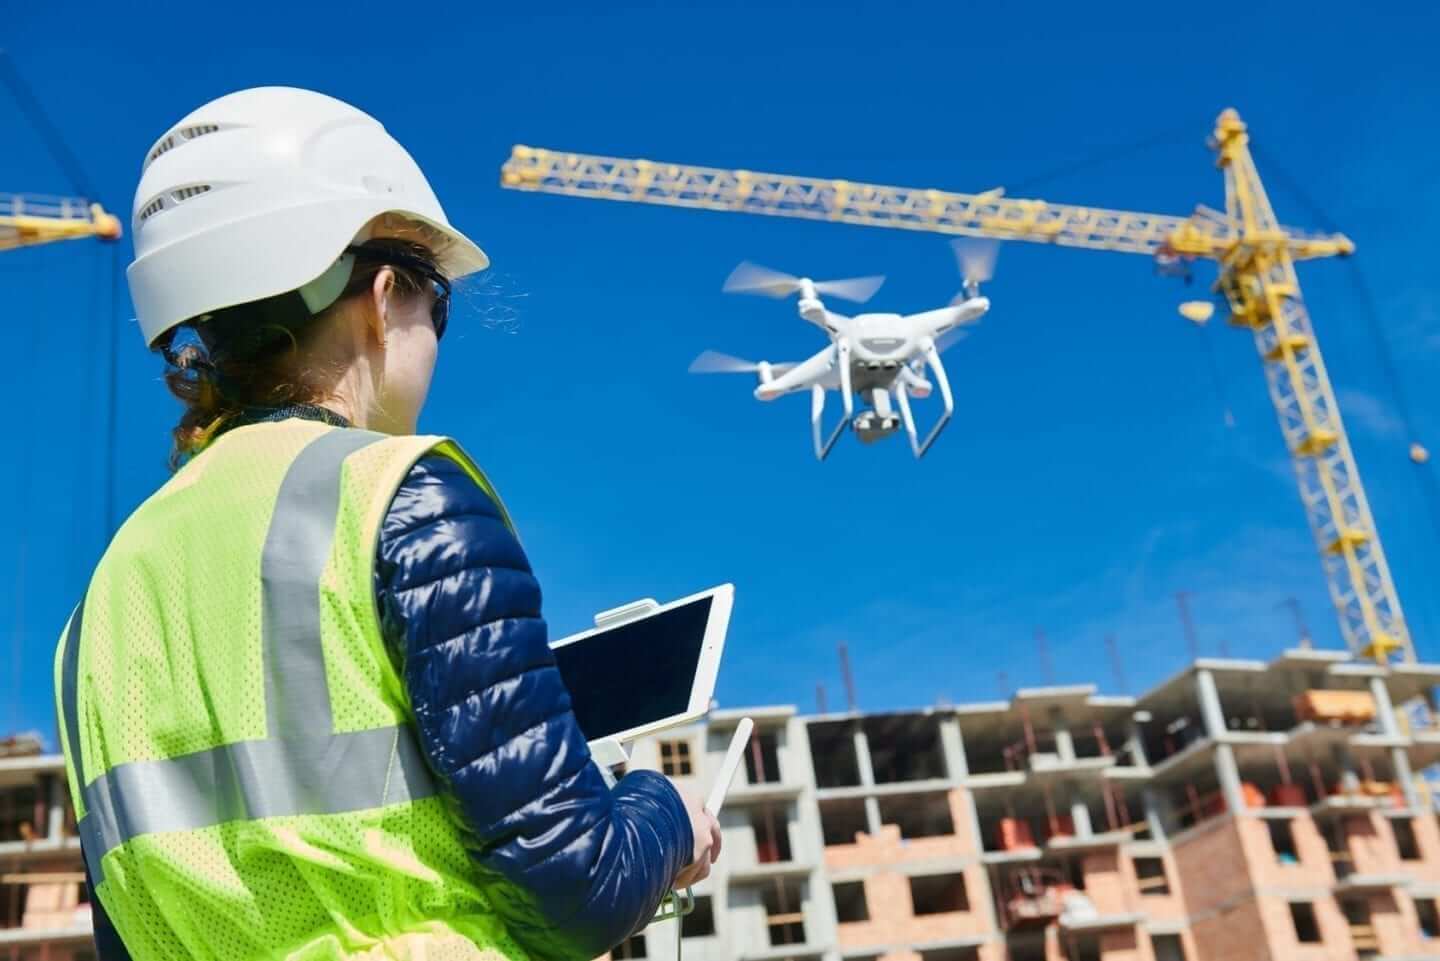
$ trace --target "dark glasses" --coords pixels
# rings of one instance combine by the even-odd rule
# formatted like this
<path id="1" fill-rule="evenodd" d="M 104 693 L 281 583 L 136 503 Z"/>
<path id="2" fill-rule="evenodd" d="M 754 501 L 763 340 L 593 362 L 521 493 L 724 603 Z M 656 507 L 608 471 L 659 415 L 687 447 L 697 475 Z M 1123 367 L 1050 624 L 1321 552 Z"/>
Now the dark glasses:
<path id="1" fill-rule="evenodd" d="M 423 278 L 431 284 L 434 299 L 431 309 L 431 319 L 438 340 L 442 338 L 447 327 L 450 311 L 452 289 L 450 281 L 431 263 L 423 258 L 389 246 L 376 246 L 352 245 L 345 250 L 357 258 L 401 268 Z"/>

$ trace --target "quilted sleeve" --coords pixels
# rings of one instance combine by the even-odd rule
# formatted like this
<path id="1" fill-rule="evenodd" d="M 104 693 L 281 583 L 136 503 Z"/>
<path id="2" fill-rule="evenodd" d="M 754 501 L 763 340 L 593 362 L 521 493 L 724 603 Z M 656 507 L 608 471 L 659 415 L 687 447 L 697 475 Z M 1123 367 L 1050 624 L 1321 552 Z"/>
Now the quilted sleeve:
<path id="1" fill-rule="evenodd" d="M 669 780 L 652 772 L 632 772 L 609 789 L 594 764 L 571 710 L 569 695 L 548 646 L 540 589 L 521 545 L 504 523 L 497 505 L 453 460 L 433 454 L 419 461 L 395 496 L 383 526 L 376 567 L 377 600 L 387 641 L 402 667 L 420 743 L 461 827 L 469 836 L 480 879 L 513 938 L 538 957 L 588 959 L 604 953 L 647 922 L 694 847 L 691 828 L 683 803 Z"/>

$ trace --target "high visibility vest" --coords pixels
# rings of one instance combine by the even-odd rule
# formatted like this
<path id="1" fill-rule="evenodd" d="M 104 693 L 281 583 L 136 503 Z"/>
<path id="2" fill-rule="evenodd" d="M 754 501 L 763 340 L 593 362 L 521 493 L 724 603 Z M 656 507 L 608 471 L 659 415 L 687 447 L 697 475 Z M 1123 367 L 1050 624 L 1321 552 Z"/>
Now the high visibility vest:
<path id="1" fill-rule="evenodd" d="M 405 687 L 384 641 L 374 599 L 374 564 L 380 527 L 396 490 L 418 458 L 433 452 L 454 458 L 490 493 L 485 477 L 452 441 L 437 437 L 394 437 L 297 420 L 234 428 L 181 470 L 130 517 L 110 544 L 60 641 L 54 675 L 67 773 L 87 863 L 100 900 L 136 961 L 155 959 L 393 959 L 525 961 L 488 900 L 494 879 L 477 867 L 438 791 L 413 732 Z"/>

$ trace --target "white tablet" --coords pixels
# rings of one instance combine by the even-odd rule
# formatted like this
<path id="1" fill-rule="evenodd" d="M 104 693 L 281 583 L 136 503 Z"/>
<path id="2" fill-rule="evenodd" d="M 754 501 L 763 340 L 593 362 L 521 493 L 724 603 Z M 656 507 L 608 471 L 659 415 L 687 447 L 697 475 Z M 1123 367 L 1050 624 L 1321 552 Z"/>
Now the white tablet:
<path id="1" fill-rule="evenodd" d="M 570 694 L 575 717 L 588 742 L 607 738 L 622 742 L 700 718 L 710 707 L 733 601 L 733 585 L 726 584 L 661 606 L 621 623 L 589 630 L 552 642 L 551 646 Z"/>

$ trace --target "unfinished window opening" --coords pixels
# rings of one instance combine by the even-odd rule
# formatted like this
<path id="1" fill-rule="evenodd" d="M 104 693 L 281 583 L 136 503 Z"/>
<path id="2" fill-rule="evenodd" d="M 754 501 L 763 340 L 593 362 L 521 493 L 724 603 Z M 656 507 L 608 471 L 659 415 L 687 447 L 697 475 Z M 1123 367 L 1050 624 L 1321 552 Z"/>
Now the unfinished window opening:
<path id="1" fill-rule="evenodd" d="M 1390 823 L 1395 840 L 1397 850 L 1401 859 L 1407 861 L 1421 860 L 1421 856 L 1414 831 L 1413 820 L 1407 817 L 1391 818 Z"/>
<path id="2" fill-rule="evenodd" d="M 957 948 L 944 948 L 918 952 L 922 961 L 979 961 L 979 947 L 959 947 Z"/>
<path id="3" fill-rule="evenodd" d="M 757 862 L 762 863 L 788 862 L 793 859 L 788 828 L 788 822 L 785 809 L 767 805 L 756 809 L 750 815 L 751 826 L 754 833 Z"/>
<path id="4" fill-rule="evenodd" d="M 1288 865 L 1295 865 L 1299 863 L 1298 855 L 1294 840 L 1292 822 L 1287 819 L 1268 819 L 1266 822 L 1272 847 L 1278 863 Z"/>
<path id="5" fill-rule="evenodd" d="M 868 908 L 863 882 L 851 882 L 837 883 L 832 886 L 836 910 L 836 919 L 838 923 L 864 922 L 869 920 Z"/>
<path id="6" fill-rule="evenodd" d="M 1074 950 L 1071 956 L 1072 961 L 1101 961 L 1099 939 L 1092 935 L 1078 938 L 1073 942 Z"/>
<path id="7" fill-rule="evenodd" d="M 817 786 L 821 788 L 856 786 L 860 784 L 860 780 L 853 726 L 848 722 L 812 724 L 808 731 Z"/>
<path id="8" fill-rule="evenodd" d="M 909 839 L 951 835 L 955 834 L 948 793 L 935 793 L 881 798 L 879 802 L 881 824 L 898 826 L 902 838 Z"/>
<path id="9" fill-rule="evenodd" d="M 918 916 L 968 911 L 969 907 L 964 876 L 958 873 L 940 875 L 912 876 L 909 880 L 914 914 Z"/>
<path id="10" fill-rule="evenodd" d="M 662 773 L 669 777 L 690 776 L 693 772 L 691 757 L 690 742 L 683 741 L 660 741 L 660 752 Z"/>
<path id="11" fill-rule="evenodd" d="M 1321 937 L 1312 902 L 1292 901 L 1289 905 L 1290 913 L 1297 941 L 1301 943 L 1321 943 Z"/>
<path id="12" fill-rule="evenodd" d="M 1155 961 L 1186 961 L 1185 955 L 1181 938 L 1177 935 L 1155 935 L 1151 934 L 1151 944 L 1155 957 Z"/>
<path id="13" fill-rule="evenodd" d="M 630 959 L 642 959 L 647 957 L 646 937 L 642 934 L 638 934 L 629 938 L 614 948 L 611 954 L 613 961 L 630 961 Z"/>
<path id="14" fill-rule="evenodd" d="M 869 746 L 875 781 L 880 784 L 942 778 L 947 776 L 937 717 L 922 715 L 891 715 L 866 718 L 863 723 Z"/>
<path id="15" fill-rule="evenodd" d="M 1028 932 L 1020 934 L 1012 933 L 1007 936 L 1005 941 L 1006 957 L 1011 961 L 1047 961 L 1048 955 L 1043 934 L 1036 932 Z"/>
<path id="16" fill-rule="evenodd" d="M 760 731 L 753 735 L 749 749 L 745 755 L 746 776 L 748 784 L 778 783 L 781 779 L 778 758 L 778 737 L 776 731 Z"/>
<path id="17" fill-rule="evenodd" d="M 0 929 L 20 927 L 25 913 L 29 889 L 29 884 L 9 883 L 0 881 Z"/>
<path id="18" fill-rule="evenodd" d="M 828 846 L 856 844 L 857 835 L 867 833 L 869 829 L 864 800 L 858 799 L 821 801 L 819 806 L 824 845 Z"/>
<path id="19" fill-rule="evenodd" d="M 765 888 L 762 894 L 762 900 L 766 913 L 770 945 L 775 946 L 805 943 L 805 933 L 803 907 L 803 890 L 800 882 L 793 879 L 776 879 L 774 884 Z"/>
<path id="20" fill-rule="evenodd" d="M 713 908 L 713 902 L 710 896 L 695 897 L 695 903 L 693 911 L 689 914 L 684 916 L 681 921 L 681 935 L 685 938 L 693 938 L 713 936 L 716 932 Z"/>
<path id="21" fill-rule="evenodd" d="M 1413 901 L 1422 938 L 1427 940 L 1440 938 L 1440 917 L 1435 900 L 1427 898 L 1418 898 Z"/>
<path id="22" fill-rule="evenodd" d="M 36 840 L 43 834 L 43 830 L 37 827 L 38 792 L 33 785 L 0 791 L 0 841 L 23 841 Z"/>
<path id="23" fill-rule="evenodd" d="M 1135 857 L 1133 863 L 1137 879 L 1137 887 L 1142 895 L 1167 895 L 1171 893 L 1163 859 L 1156 857 Z"/>
<path id="24" fill-rule="evenodd" d="M 1371 921 L 1371 913 L 1368 901 L 1358 898 L 1348 898 L 1341 901 L 1341 906 L 1349 927 L 1352 943 L 1359 959 L 1376 958 L 1379 952 L 1379 941 Z"/>

